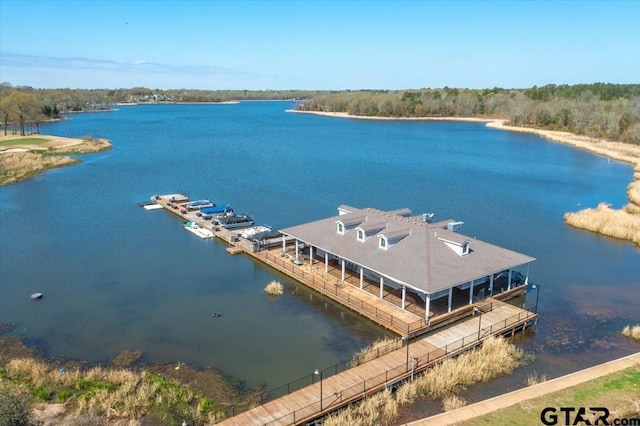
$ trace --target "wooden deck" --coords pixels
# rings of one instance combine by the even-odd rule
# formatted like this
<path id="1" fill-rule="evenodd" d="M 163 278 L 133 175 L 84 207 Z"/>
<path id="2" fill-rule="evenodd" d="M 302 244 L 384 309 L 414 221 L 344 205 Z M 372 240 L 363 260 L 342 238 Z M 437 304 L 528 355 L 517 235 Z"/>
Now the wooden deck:
<path id="1" fill-rule="evenodd" d="M 331 372 L 323 371 L 323 378 L 318 373 L 313 384 L 225 420 L 218 424 L 227 425 L 288 425 L 301 424 L 313 420 L 383 389 L 409 379 L 416 374 L 445 359 L 477 345 L 490 336 L 512 333 L 519 328 L 524 328 L 534 320 L 537 315 L 499 301 L 493 301 L 479 305 L 476 316 L 416 340 L 392 352 L 340 373 L 328 376 Z"/>

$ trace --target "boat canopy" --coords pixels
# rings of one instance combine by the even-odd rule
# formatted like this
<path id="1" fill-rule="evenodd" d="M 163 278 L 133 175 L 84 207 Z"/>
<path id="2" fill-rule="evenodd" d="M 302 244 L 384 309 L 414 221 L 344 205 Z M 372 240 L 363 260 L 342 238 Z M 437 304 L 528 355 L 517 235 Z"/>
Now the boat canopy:
<path id="1" fill-rule="evenodd" d="M 223 205 L 203 208 L 199 211 L 203 214 L 208 214 L 206 215 L 222 213 L 233 210 L 230 205 L 226 204 L 227 205 Z"/>

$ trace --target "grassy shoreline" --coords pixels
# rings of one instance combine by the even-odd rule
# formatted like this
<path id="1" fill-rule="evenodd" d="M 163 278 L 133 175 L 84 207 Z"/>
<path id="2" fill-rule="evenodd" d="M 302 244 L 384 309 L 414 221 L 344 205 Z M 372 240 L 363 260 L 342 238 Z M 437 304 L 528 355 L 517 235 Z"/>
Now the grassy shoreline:
<path id="1" fill-rule="evenodd" d="M 80 139 L 76 139 L 38 135 L 29 137 L 5 136 L 0 138 L 0 165 L 0 186 L 12 184 L 20 182 L 51 169 L 68 166 L 80 163 L 80 159 L 64 156 L 70 154 L 79 154 L 99 152 L 111 149 L 112 145 L 109 141 L 87 137 Z"/>
<path id="2" fill-rule="evenodd" d="M 559 419 L 564 419 L 564 413 L 559 411 L 559 407 L 588 408 L 585 416 L 593 425 L 596 417 L 588 407 L 605 407 L 610 411 L 609 424 L 613 424 L 613 419 L 623 419 L 635 417 L 640 414 L 640 365 L 636 364 L 635 366 L 565 389 L 547 394 L 536 398 L 524 400 L 518 404 L 457 424 L 462 425 L 495 425 L 499 424 L 540 425 L 542 411 L 547 407 L 555 407 Z M 572 418 L 576 418 L 574 411 Z"/>
<path id="3" fill-rule="evenodd" d="M 259 400 L 260 389 L 246 390 L 241 382 L 235 380 L 214 369 L 199 369 L 184 363 L 158 364 L 136 364 L 143 353 L 136 351 L 124 351 L 113 359 L 108 366 L 90 366 L 85 363 L 71 360 L 47 359 L 25 345 L 19 336 L 0 337 L 0 393 L 25 408 L 24 416 L 41 424 L 125 424 L 129 425 L 152 424 L 181 424 L 183 420 L 191 424 L 212 424 L 224 418 L 229 407 L 233 404 L 237 412 L 250 408 Z M 8 402 L 0 400 L 0 424 L 2 424 Z"/>

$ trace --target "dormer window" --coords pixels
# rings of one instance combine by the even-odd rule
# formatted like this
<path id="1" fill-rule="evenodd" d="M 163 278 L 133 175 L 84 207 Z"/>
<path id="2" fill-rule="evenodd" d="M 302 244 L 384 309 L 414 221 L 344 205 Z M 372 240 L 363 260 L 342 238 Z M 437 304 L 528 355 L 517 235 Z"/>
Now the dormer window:
<path id="1" fill-rule="evenodd" d="M 379 248 L 386 250 L 388 246 L 388 242 L 386 237 L 382 236 L 380 237 L 379 238 Z"/>
<path id="2" fill-rule="evenodd" d="M 344 226 L 342 222 L 337 222 L 337 233 L 341 235 L 344 235 Z"/>
<path id="3" fill-rule="evenodd" d="M 363 242 L 365 241 L 365 234 L 363 230 L 362 229 L 358 229 L 357 232 L 357 240 Z"/>
<path id="4" fill-rule="evenodd" d="M 468 241 L 464 241 L 462 245 L 462 255 L 465 255 L 469 253 L 470 246 L 470 242 Z"/>
<path id="5" fill-rule="evenodd" d="M 470 240 L 465 240 L 460 243 L 460 240 L 454 241 L 440 237 L 437 238 L 457 254 L 460 256 L 464 256 L 471 253 L 470 244 Z"/>

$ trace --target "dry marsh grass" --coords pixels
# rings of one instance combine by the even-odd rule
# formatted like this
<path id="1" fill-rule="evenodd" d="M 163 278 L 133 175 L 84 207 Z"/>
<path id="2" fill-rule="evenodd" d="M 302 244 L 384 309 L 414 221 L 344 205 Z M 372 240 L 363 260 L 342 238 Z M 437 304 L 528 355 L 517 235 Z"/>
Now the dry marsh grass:
<path id="1" fill-rule="evenodd" d="M 399 348 L 401 344 L 401 340 L 397 338 L 390 338 L 386 337 L 375 341 L 367 347 L 363 348 L 357 353 L 353 357 L 351 361 L 347 365 L 348 368 L 352 368 L 366 362 L 391 352 Z"/>
<path id="2" fill-rule="evenodd" d="M 445 412 L 454 410 L 462 407 L 467 405 L 467 401 L 457 395 L 451 395 L 443 398 L 443 409 Z"/>
<path id="3" fill-rule="evenodd" d="M 398 414 L 398 405 L 395 401 L 393 395 L 389 389 L 385 390 L 366 398 L 357 405 L 351 406 L 346 409 L 330 415 L 323 420 L 323 426 L 359 426 L 382 425 L 390 425 Z"/>
<path id="4" fill-rule="evenodd" d="M 528 374 L 525 380 L 526 385 L 528 386 L 532 386 L 537 384 L 542 383 L 547 381 L 547 375 L 545 374 L 540 374 L 535 371 L 529 374 Z"/>
<path id="5" fill-rule="evenodd" d="M 0 185 L 12 184 L 26 179 L 49 169 L 77 164 L 81 160 L 63 156 L 65 154 L 72 154 L 89 153 L 107 150 L 113 146 L 106 140 L 85 137 L 81 143 L 73 145 L 68 145 L 68 141 L 63 142 L 61 148 L 59 141 L 41 138 L 25 138 L 1 142 L 6 145 L 10 143 L 30 149 L 39 149 L 26 152 L 12 152 L 0 153 Z M 40 146 L 47 143 L 55 144 L 48 148 Z"/>
<path id="6" fill-rule="evenodd" d="M 215 408 L 212 400 L 182 385 L 175 380 L 168 380 L 160 375 L 147 372 L 138 373 L 124 369 L 95 367 L 85 371 L 74 369 L 62 372 L 39 361 L 26 359 L 12 359 L 6 365 L 0 381 L 5 385 L 12 385 L 45 401 L 56 400 L 63 403 L 76 416 L 100 417 L 110 419 L 139 419 L 151 413 L 161 419 L 171 423 L 178 419 L 186 419 L 199 424 L 219 420 L 224 417 L 223 411 Z"/>
<path id="7" fill-rule="evenodd" d="M 49 169 L 66 166 L 78 163 L 79 160 L 68 157 L 63 157 L 45 156 L 39 153 L 31 152 L 16 152 L 14 153 L 8 153 L 0 154 L 0 185 L 5 185 L 14 183 L 28 178 L 34 175 Z"/>
<path id="8" fill-rule="evenodd" d="M 627 187 L 627 196 L 629 200 L 629 202 L 637 207 L 640 207 L 640 180 L 637 180 L 633 182 Z"/>
<path id="9" fill-rule="evenodd" d="M 640 341 L 640 324 L 636 325 L 630 326 L 629 325 L 625 326 L 622 331 L 621 334 L 625 337 L 629 337 L 635 340 L 636 340 Z"/>
<path id="10" fill-rule="evenodd" d="M 274 280 L 270 282 L 269 282 L 266 287 L 265 286 L 264 292 L 272 296 L 277 296 L 282 295 L 284 291 L 284 286 L 279 282 Z"/>
<path id="11" fill-rule="evenodd" d="M 572 226 L 613 237 L 632 241 L 640 246 L 640 215 L 631 214 L 623 210 L 618 210 L 612 209 L 607 203 L 600 203 L 596 209 L 588 209 L 575 213 L 566 213 L 564 217 L 566 223 Z"/>
<path id="12" fill-rule="evenodd" d="M 393 424 L 400 407 L 412 403 L 421 398 L 438 399 L 447 399 L 447 404 L 455 405 L 465 403 L 461 398 L 455 399 L 455 394 L 473 384 L 487 381 L 505 374 L 511 374 L 515 368 L 522 364 L 525 357 L 523 351 L 510 344 L 504 339 L 494 337 L 486 340 L 481 347 L 464 353 L 455 358 L 450 358 L 428 370 L 413 381 L 404 383 L 394 394 L 387 390 L 364 400 L 359 404 L 351 406 L 326 418 L 323 424 L 328 426 L 349 425 L 382 425 Z"/>
<path id="13" fill-rule="evenodd" d="M 51 148 L 48 152 L 48 154 L 58 155 L 65 154 L 72 154 L 91 153 L 103 151 L 108 150 L 112 148 L 112 144 L 108 141 L 103 139 L 94 139 L 88 136 L 82 138 L 83 142 L 79 144 L 58 148 Z"/>

